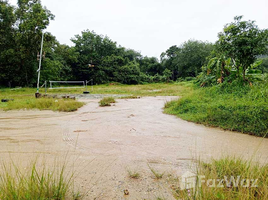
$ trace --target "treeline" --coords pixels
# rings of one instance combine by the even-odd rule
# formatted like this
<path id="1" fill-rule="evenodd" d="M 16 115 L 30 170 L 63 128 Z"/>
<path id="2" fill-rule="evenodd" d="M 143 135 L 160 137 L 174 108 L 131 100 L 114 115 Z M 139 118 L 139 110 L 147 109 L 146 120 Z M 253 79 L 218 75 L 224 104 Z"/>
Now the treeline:
<path id="1" fill-rule="evenodd" d="M 158 82 L 166 82 L 184 79 L 190 79 L 199 75 L 205 69 L 201 66 L 207 66 L 211 57 L 217 50 L 217 44 L 210 43 L 196 40 L 190 40 L 178 46 L 174 45 L 161 54 L 160 60 L 154 57 L 144 57 L 137 51 L 123 47 L 119 45 L 108 37 L 100 35 L 92 31 L 86 30 L 79 35 L 75 35 L 71 40 L 74 44 L 74 46 L 63 45 L 58 42 L 54 36 L 49 33 L 44 33 L 44 52 L 41 73 L 41 82 L 48 80 L 87 80 L 94 79 L 95 83 L 119 82 L 126 84 L 132 84 Z M 37 60 L 40 48 L 42 33 L 49 24 L 50 20 L 54 20 L 54 15 L 42 5 L 40 0 L 19 0 L 16 7 L 11 6 L 7 1 L 0 0 L 0 85 L 11 86 L 33 86 L 36 84 L 38 64 Z M 262 65 L 258 66 L 263 72 L 267 71 L 268 67 L 267 59 L 264 55 L 261 59 L 265 60 Z"/>

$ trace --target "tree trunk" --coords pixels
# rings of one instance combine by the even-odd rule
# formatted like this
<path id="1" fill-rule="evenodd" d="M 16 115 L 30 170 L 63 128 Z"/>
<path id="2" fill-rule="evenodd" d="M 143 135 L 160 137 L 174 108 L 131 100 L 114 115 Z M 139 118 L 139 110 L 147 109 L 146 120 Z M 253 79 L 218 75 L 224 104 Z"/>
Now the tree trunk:
<path id="1" fill-rule="evenodd" d="M 246 70 L 243 66 L 243 77 L 244 83 L 246 81 L 245 72 Z"/>
<path id="2" fill-rule="evenodd" d="M 223 60 L 221 66 L 221 75 L 220 80 L 221 78 L 221 83 L 223 83 L 223 79 L 224 67 L 225 64 Z"/>

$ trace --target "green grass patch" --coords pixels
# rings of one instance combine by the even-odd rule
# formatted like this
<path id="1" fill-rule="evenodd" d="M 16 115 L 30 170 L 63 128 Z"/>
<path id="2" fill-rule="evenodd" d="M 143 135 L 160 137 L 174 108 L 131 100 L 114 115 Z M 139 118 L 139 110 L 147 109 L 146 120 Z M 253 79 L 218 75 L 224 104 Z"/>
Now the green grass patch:
<path id="1" fill-rule="evenodd" d="M 227 157 L 217 160 L 213 160 L 209 163 L 199 162 L 197 167 L 195 185 L 197 186 L 196 189 L 179 189 L 181 188 L 176 189 L 174 194 L 177 199 L 200 200 L 204 199 L 217 200 L 241 199 L 246 200 L 251 200 L 268 199 L 268 165 L 262 165 L 257 162 L 247 161 L 240 158 Z"/>
<path id="2" fill-rule="evenodd" d="M 104 97 L 103 99 L 99 101 L 99 105 L 102 107 L 109 106 L 111 106 L 111 103 L 116 103 L 115 99 L 112 97 Z"/>
<path id="3" fill-rule="evenodd" d="M 179 117 L 186 120 L 222 128 L 226 130 L 241 131 L 239 132 L 247 133 L 262 137 L 267 137 L 268 133 L 268 83 L 258 83 L 251 87 L 249 86 L 239 86 L 226 84 L 224 85 L 219 85 L 207 88 L 198 88 L 193 86 L 194 90 L 190 91 L 189 93 L 178 100 L 166 103 L 165 108 L 165 113 L 177 115 Z"/>
<path id="4" fill-rule="evenodd" d="M 76 111 L 76 110 L 84 105 L 84 103 L 69 99 L 57 99 L 41 98 L 37 99 L 33 97 L 27 97 L 29 98 L 22 97 L 24 98 L 15 98 L 14 101 L 5 102 L 1 102 L 0 105 L 0 109 L 3 109 L 4 111 L 13 110 L 19 110 L 24 109 L 28 110 L 32 109 L 47 110 L 60 111 L 67 112 Z"/>

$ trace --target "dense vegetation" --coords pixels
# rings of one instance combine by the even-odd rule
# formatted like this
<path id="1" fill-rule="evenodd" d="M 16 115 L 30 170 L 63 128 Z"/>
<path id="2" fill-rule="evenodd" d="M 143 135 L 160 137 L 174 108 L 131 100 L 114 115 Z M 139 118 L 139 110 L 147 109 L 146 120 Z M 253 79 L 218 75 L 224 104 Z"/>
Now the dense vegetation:
<path id="1" fill-rule="evenodd" d="M 268 92 L 267 75 L 261 72 L 266 72 L 267 62 L 267 56 L 259 56 L 267 53 L 268 39 L 268 30 L 261 30 L 251 21 L 242 21 L 242 17 L 235 17 L 235 22 L 226 25 L 223 32 L 219 33 L 219 40 L 216 42 L 215 49 L 208 58 L 207 64 L 202 66 L 202 71 L 198 77 L 197 81 L 198 85 L 205 88 L 199 88 L 193 92 L 176 101 L 170 102 L 166 104 L 166 112 L 180 117 L 187 120 L 219 127 L 230 130 L 234 130 L 253 134 L 258 136 L 267 137 L 268 133 L 268 101 Z"/>

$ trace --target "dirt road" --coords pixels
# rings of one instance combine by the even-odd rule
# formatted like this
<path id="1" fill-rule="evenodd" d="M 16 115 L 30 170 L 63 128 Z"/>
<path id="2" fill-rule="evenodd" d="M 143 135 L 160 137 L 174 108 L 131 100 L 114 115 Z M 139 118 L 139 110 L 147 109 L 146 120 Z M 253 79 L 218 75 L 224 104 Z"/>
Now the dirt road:
<path id="1" fill-rule="evenodd" d="M 173 199 L 169 183 L 169 179 L 189 171 L 191 166 L 195 163 L 196 158 L 207 159 L 220 157 L 226 155 L 234 155 L 249 158 L 253 156 L 262 162 L 267 162 L 268 140 L 234 132 L 225 131 L 215 128 L 211 128 L 184 121 L 174 116 L 162 114 L 164 103 L 175 97 L 144 97 L 140 99 L 121 99 L 112 107 L 99 107 L 96 99 L 88 100 L 84 107 L 73 113 L 63 113 L 48 111 L 18 111 L 0 112 L 0 150 L 1 160 L 17 159 L 27 163 L 32 160 L 38 155 L 46 155 L 48 165 L 53 165 L 55 157 L 63 158 L 66 154 L 71 168 L 74 164 L 74 170 L 79 172 L 76 179 L 77 184 L 82 192 L 87 193 L 86 199 L 155 199 L 159 198 Z M 164 177 L 157 181 L 150 170 L 149 166 L 160 173 L 164 173 Z M 141 176 L 138 180 L 129 178 L 128 171 L 138 172 Z M 124 196 L 123 189 L 128 189 L 130 195 Z"/>

